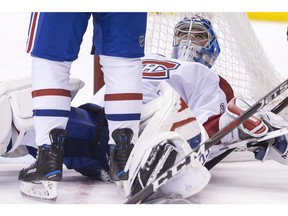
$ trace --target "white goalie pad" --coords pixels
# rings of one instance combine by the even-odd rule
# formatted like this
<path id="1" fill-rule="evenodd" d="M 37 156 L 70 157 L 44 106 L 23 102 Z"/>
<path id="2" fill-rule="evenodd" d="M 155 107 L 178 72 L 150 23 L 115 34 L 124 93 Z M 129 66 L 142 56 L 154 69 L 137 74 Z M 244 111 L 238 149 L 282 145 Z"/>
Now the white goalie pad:
<path id="1" fill-rule="evenodd" d="M 127 181 L 122 181 L 118 186 L 122 187 L 122 192 L 124 196 L 129 197 L 134 180 L 136 179 L 140 169 L 143 169 L 146 162 L 153 148 L 166 141 L 173 144 L 177 153 L 176 162 L 178 161 L 192 151 L 191 147 L 187 141 L 200 136 L 202 141 L 206 140 L 208 137 L 206 131 L 198 122 L 187 105 L 174 89 L 166 82 L 161 82 L 158 88 L 159 97 L 143 106 L 141 117 L 141 133 L 137 142 L 134 147 L 126 164 L 125 171 L 129 170 L 129 177 Z M 197 169 L 194 173 L 196 174 L 201 172 L 202 178 L 198 181 L 194 181 L 195 183 L 189 192 L 184 192 L 180 187 L 175 189 L 182 195 L 188 197 L 204 188 L 208 183 L 210 179 L 210 174 L 206 168 L 202 166 L 201 162 L 195 160 L 191 162 L 191 167 L 189 164 L 189 169 L 194 167 Z M 182 180 L 181 176 L 178 180 L 171 179 L 172 185 L 177 181 L 180 186 Z M 162 192 L 170 193 L 166 185 Z M 193 174 L 190 173 L 188 177 L 193 178 Z M 188 168 L 183 170 L 184 176 Z M 169 180 L 165 185 L 171 181 Z M 156 179 L 151 179 L 152 181 Z"/>
<path id="2" fill-rule="evenodd" d="M 34 129 L 34 125 L 32 117 L 32 98 L 31 94 L 32 88 L 32 81 L 30 76 L 26 77 L 2 81 L 0 83 L 0 104 L 1 110 L 0 115 L 1 119 L 0 132 L 0 151 L 1 155 L 7 152 L 7 147 L 10 143 L 12 145 L 8 152 L 12 152 L 18 147 L 22 140 L 25 133 Z M 78 79 L 73 78 L 69 82 L 71 89 L 72 100 L 79 90 L 84 86 L 84 82 Z M 15 128 L 18 131 L 15 134 Z M 14 135 L 12 140 L 12 134 Z"/>
<path id="3" fill-rule="evenodd" d="M 1 122 L 0 131 L 0 155 L 3 155 L 7 150 L 7 148 L 10 142 L 12 134 L 12 129 L 11 131 L 12 125 L 12 112 L 10 107 L 10 103 L 8 97 L 4 95 L 5 96 L 0 96 L 0 104 L 1 108 L 0 115 Z"/>

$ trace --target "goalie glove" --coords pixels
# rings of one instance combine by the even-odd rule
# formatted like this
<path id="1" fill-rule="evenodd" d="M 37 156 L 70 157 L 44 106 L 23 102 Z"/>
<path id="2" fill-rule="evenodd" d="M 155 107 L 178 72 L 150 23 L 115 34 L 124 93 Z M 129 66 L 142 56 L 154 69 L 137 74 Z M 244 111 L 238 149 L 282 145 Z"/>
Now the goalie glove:
<path id="1" fill-rule="evenodd" d="M 263 161 L 268 158 L 276 161 L 282 164 L 287 165 L 288 165 L 288 158 L 287 160 L 288 152 L 288 134 L 283 135 L 270 140 L 256 144 L 260 147 L 251 146 L 250 150 L 254 148 L 254 154 L 256 159 Z M 273 131 L 277 129 L 280 129 L 284 127 L 288 127 L 288 122 L 283 119 L 282 117 L 271 112 L 266 110 L 261 110 L 257 115 L 262 119 L 269 128 L 269 131 Z"/>
<path id="2" fill-rule="evenodd" d="M 232 143 L 237 141 L 246 139 L 252 137 L 258 138 L 266 135 L 268 131 L 273 131 L 284 127 L 288 127 L 288 122 L 284 120 L 281 116 L 275 114 L 265 109 L 263 109 L 245 121 L 236 129 L 220 140 L 224 145 Z M 287 161 L 288 151 L 288 135 L 286 134 L 266 141 L 249 146 L 248 150 L 254 152 L 255 159 L 263 161 L 268 158 L 272 159 L 284 165 L 288 165 L 288 159 Z M 219 126 L 220 129 L 225 126 L 242 113 L 246 109 L 254 104 L 253 99 L 247 96 L 239 96 L 234 98 L 228 103 L 227 108 L 224 114 L 220 117 Z"/>
<path id="3" fill-rule="evenodd" d="M 267 126 L 257 115 L 253 115 L 241 124 L 240 124 L 238 128 L 234 130 L 230 133 L 221 139 L 221 143 L 228 144 L 251 137 L 261 137 L 267 134 L 268 130 Z M 232 99 L 227 105 L 227 107 L 225 113 L 220 117 L 219 124 L 219 129 L 223 128 L 236 118 L 243 112 L 254 104 L 255 102 L 253 99 L 247 96 L 240 95 Z"/>

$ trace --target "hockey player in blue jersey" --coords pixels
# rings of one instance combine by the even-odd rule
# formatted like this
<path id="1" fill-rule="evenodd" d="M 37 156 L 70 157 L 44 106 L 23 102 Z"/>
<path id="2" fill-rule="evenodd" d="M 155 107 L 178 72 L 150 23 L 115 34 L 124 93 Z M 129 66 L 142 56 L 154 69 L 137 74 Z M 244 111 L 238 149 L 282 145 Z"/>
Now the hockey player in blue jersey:
<path id="1" fill-rule="evenodd" d="M 62 149 L 67 140 L 67 134 L 65 130 L 70 113 L 71 97 L 71 92 L 68 84 L 72 62 L 77 59 L 82 39 L 87 27 L 89 18 L 93 16 L 93 47 L 92 54 L 99 55 L 107 90 L 105 94 L 105 115 L 109 125 L 110 165 L 110 177 L 115 181 L 127 179 L 127 174 L 124 170 L 125 165 L 131 151 L 138 138 L 142 98 L 141 78 L 142 78 L 140 57 L 144 56 L 144 49 L 147 13 L 67 13 L 32 13 L 27 44 L 27 52 L 31 53 L 32 61 L 32 87 L 33 109 L 35 132 L 35 141 L 38 148 L 38 155 L 36 163 L 20 171 L 19 178 L 21 183 L 20 190 L 24 195 L 47 199 L 54 199 L 58 196 L 55 191 L 46 197 L 33 193 L 30 188 L 32 184 L 40 181 L 50 186 L 46 188 L 57 188 L 55 183 L 62 180 Z M 122 143 L 123 139 L 128 140 Z"/>

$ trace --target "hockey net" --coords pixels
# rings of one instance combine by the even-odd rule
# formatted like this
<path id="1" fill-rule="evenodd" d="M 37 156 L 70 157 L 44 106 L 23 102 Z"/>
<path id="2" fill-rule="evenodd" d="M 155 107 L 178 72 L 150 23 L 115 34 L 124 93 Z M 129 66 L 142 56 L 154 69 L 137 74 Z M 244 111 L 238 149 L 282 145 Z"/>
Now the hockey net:
<path id="1" fill-rule="evenodd" d="M 268 92 L 284 80 L 271 63 L 254 32 L 246 13 L 224 12 L 226 13 L 214 12 L 197 12 L 197 14 L 209 19 L 218 37 L 221 52 L 216 62 L 213 66 L 214 71 L 225 78 L 232 86 L 236 95 L 241 94 L 246 94 L 252 97 L 256 100 L 260 99 L 266 92 Z M 195 15 L 195 13 L 164 13 L 149 13 L 148 18 L 145 49 L 146 53 L 156 53 L 171 57 L 174 28 L 175 24 L 185 17 L 190 17 Z M 246 149 L 239 149 L 228 157 L 225 161 L 240 161 L 253 159 L 253 153 L 241 153 Z M 272 104 L 270 108 L 287 96 L 287 93 Z M 280 114 L 287 119 L 288 114 L 287 111 L 284 111 Z"/>

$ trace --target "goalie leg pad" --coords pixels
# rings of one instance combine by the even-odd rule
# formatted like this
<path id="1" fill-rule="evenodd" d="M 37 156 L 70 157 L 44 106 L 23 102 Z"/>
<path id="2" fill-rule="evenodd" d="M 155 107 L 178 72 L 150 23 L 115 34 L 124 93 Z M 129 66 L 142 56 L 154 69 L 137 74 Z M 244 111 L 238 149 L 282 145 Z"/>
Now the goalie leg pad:
<path id="1" fill-rule="evenodd" d="M 1 97 L 0 95 L 0 105 L 1 109 L 0 116 L 1 121 L 0 134 L 0 155 L 2 155 L 6 153 L 8 149 L 8 147 L 11 141 L 12 133 L 12 126 L 11 128 L 12 120 L 12 114 L 10 105 L 8 97 L 6 95 L 2 95 Z"/>
<path id="2" fill-rule="evenodd" d="M 198 149 L 198 155 L 200 155 L 198 159 L 196 158 L 184 169 L 178 174 L 169 180 L 167 183 L 160 187 L 160 191 L 165 194 L 169 196 L 173 196 L 177 195 L 179 197 L 186 198 L 191 196 L 201 191 L 209 182 L 211 178 L 211 174 L 210 173 L 204 165 L 210 153 L 210 150 L 205 151 L 203 146 Z M 178 151 L 177 157 L 176 159 L 176 163 L 189 153 L 192 150 L 184 147 L 182 150 Z M 202 137 L 206 137 L 208 135 L 202 133 Z M 182 145 L 185 146 L 185 143 Z"/>
<path id="3" fill-rule="evenodd" d="M 207 138 L 207 133 L 201 130 L 201 126 L 196 119 L 186 103 L 169 84 L 165 82 L 161 82 L 158 88 L 160 96 L 146 105 L 144 106 L 149 106 L 149 104 L 156 105 L 156 108 L 153 113 L 150 112 L 145 114 L 145 109 L 143 117 L 146 116 L 150 119 L 142 119 L 146 125 L 132 151 L 126 165 L 126 169 L 129 170 L 129 177 L 127 181 L 122 181 L 121 184 L 117 184 L 121 191 L 120 191 L 125 197 L 129 197 L 133 192 L 131 194 L 131 189 L 135 181 L 139 175 L 139 172 L 141 177 L 144 175 L 140 171 L 144 172 L 146 164 L 150 162 L 150 158 L 153 151 L 158 148 L 161 153 L 161 145 L 165 146 L 167 143 L 167 149 L 164 147 L 160 158 L 154 166 L 153 172 L 148 172 L 147 182 L 145 186 L 142 177 L 139 182 L 138 187 L 144 187 L 151 182 L 155 182 L 157 175 L 161 173 L 161 168 L 164 167 L 167 171 L 169 163 L 169 168 L 174 165 L 177 160 L 179 161 L 182 159 L 195 148 L 199 146 L 201 142 Z M 204 154 L 204 145 L 199 150 L 199 154 L 195 155 L 195 159 L 200 167 L 205 162 L 207 157 Z M 181 191 L 176 191 L 181 194 L 183 192 L 183 196 L 190 196 L 192 190 L 188 193 Z M 207 184 L 209 177 L 209 171 L 208 174 L 208 178 L 203 178 L 205 181 L 202 188 Z M 194 159 L 190 164 L 185 166 L 190 166 L 194 163 Z M 176 159 L 173 159 L 173 154 L 176 154 Z M 168 184 L 165 180 L 163 184 Z"/>
<path id="4" fill-rule="evenodd" d="M 183 170 L 177 175 L 171 179 L 165 184 L 160 188 L 161 192 L 167 195 L 176 194 L 183 198 L 186 198 L 191 196 L 201 191 L 209 182 L 211 178 L 211 175 L 209 171 L 203 166 L 199 164 L 198 165 L 190 166 Z"/>
<path id="5" fill-rule="evenodd" d="M 30 143 L 25 140 L 25 136 L 33 130 L 32 107 L 31 86 L 32 84 L 30 76 L 7 80 L 0 82 L 0 105 L 1 109 L 0 116 L 1 121 L 0 130 L 0 155 L 3 155 L 5 153 L 14 151 L 18 146 L 24 142 L 25 146 L 26 145 L 37 147 L 35 143 Z M 79 90 L 84 86 L 84 82 L 78 79 L 73 79 L 73 78 L 68 81 L 72 91 L 72 98 L 76 95 Z"/>
<path id="6" fill-rule="evenodd" d="M 135 195 L 138 192 L 153 181 L 164 172 L 174 164 L 176 157 L 177 153 L 174 149 L 174 145 L 166 142 L 164 142 L 153 148 L 144 166 L 140 169 L 136 178 L 134 182 L 131 187 L 131 196 Z"/>

